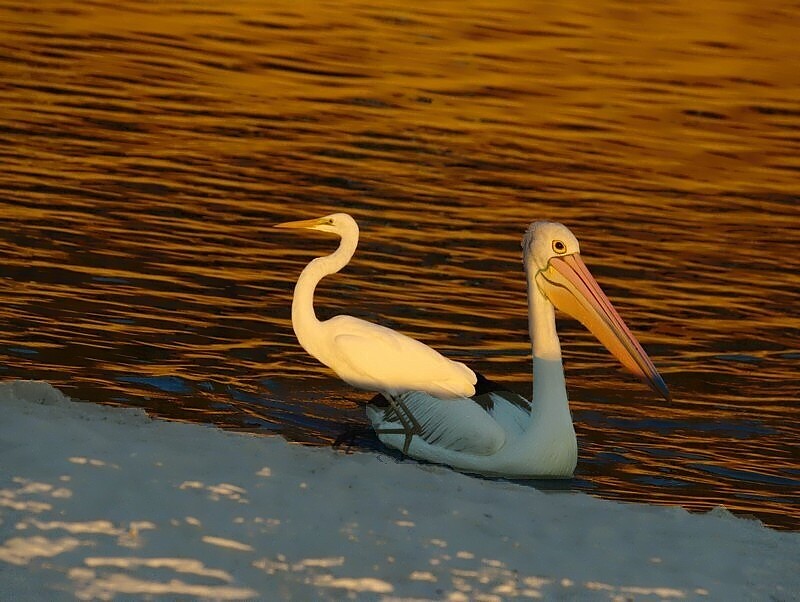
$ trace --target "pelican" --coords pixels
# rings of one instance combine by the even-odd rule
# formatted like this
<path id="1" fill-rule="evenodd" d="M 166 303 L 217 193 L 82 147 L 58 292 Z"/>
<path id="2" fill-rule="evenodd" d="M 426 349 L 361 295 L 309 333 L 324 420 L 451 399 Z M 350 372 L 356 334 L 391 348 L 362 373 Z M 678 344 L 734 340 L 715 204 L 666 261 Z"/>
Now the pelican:
<path id="1" fill-rule="evenodd" d="M 340 237 L 340 243 L 335 253 L 312 260 L 302 271 L 295 286 L 292 307 L 292 325 L 300 345 L 312 356 L 331 369 L 344 381 L 357 388 L 385 394 L 388 405 L 393 408 L 395 420 L 400 422 L 400 426 L 386 426 L 380 433 L 403 435 L 406 441 L 400 448 L 408 451 L 412 433 L 422 431 L 414 417 L 407 412 L 399 395 L 411 391 L 420 392 L 435 400 L 468 397 L 475 395 L 476 374 L 464 364 L 450 360 L 421 342 L 386 327 L 347 315 L 339 315 L 324 321 L 317 320 L 313 304 L 314 291 L 321 279 L 337 272 L 347 265 L 353 256 L 359 239 L 359 228 L 354 219 L 346 213 L 334 213 L 320 218 L 276 224 L 276 228 L 307 229 L 335 234 Z"/>
<path id="2" fill-rule="evenodd" d="M 377 395 L 367 406 L 367 414 L 381 441 L 388 446 L 401 449 L 414 458 L 447 465 L 466 472 L 520 478 L 533 477 L 564 478 L 572 476 L 577 463 L 577 442 L 569 407 L 555 316 L 556 307 L 576 318 L 594 334 L 624 366 L 642 379 L 655 391 L 670 401 L 669 391 L 652 362 L 583 263 L 578 241 L 569 229 L 558 223 L 540 221 L 530 225 L 523 239 L 523 262 L 527 279 L 529 314 L 529 332 L 532 343 L 533 369 L 533 388 L 531 402 L 516 394 L 506 391 L 478 374 L 478 395 L 447 399 L 434 398 L 422 391 L 404 392 L 389 405 L 384 395 Z M 397 432 L 396 402 L 402 402 L 403 410 L 415 417 L 413 439 L 404 442 Z"/>

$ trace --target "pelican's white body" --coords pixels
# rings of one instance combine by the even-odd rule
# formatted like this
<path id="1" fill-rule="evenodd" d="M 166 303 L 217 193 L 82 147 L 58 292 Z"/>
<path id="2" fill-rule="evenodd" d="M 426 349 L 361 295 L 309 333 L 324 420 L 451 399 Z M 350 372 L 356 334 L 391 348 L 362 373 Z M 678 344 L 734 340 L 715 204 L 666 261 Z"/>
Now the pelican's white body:
<path id="1" fill-rule="evenodd" d="M 559 341 L 556 331 L 554 306 L 539 289 L 534 280 L 533 270 L 526 265 L 528 278 L 529 320 L 533 357 L 533 402 L 529 412 L 496 393 L 489 393 L 494 407 L 489 412 L 469 398 L 438 400 L 419 392 L 401 395 L 400 399 L 428 433 L 426 437 L 413 437 L 407 455 L 420 459 L 448 465 L 467 472 L 514 477 L 571 477 L 577 464 L 577 442 L 568 402 Z M 376 431 L 390 429 L 393 423 L 386 421 L 384 409 L 368 406 L 367 414 Z M 380 441 L 391 447 L 403 449 L 404 435 L 379 434 Z"/>
<path id="2" fill-rule="evenodd" d="M 474 395 L 476 376 L 466 365 L 448 359 L 433 349 L 414 339 L 385 327 L 350 316 L 340 315 L 325 321 L 318 321 L 313 308 L 314 290 L 321 279 L 342 269 L 351 259 L 357 246 L 359 230 L 355 221 L 347 214 L 340 213 L 321 218 L 313 228 L 334 233 L 341 237 L 341 242 L 334 254 L 312 260 L 302 272 L 296 284 L 292 307 L 292 322 L 294 331 L 300 344 L 308 353 L 333 370 L 341 379 L 357 388 L 394 395 L 410 391 L 422 391 L 436 398 L 448 398 Z"/>
<path id="3" fill-rule="evenodd" d="M 400 449 L 406 444 L 408 455 L 470 472 L 513 477 L 570 477 L 577 465 L 577 443 L 568 401 L 559 341 L 556 331 L 554 303 L 582 321 L 624 365 L 646 380 L 654 389 L 669 399 L 668 389 L 652 363 L 581 260 L 578 241 L 564 225 L 548 222 L 536 222 L 529 227 L 523 240 L 523 258 L 528 284 L 529 323 L 533 360 L 533 387 L 531 404 L 509 392 L 483 393 L 483 397 L 438 400 L 420 392 L 411 392 L 397 397 L 418 423 L 420 432 L 407 444 L 403 435 L 397 435 L 396 415 L 377 404 L 368 406 L 368 415 L 382 443 Z"/>

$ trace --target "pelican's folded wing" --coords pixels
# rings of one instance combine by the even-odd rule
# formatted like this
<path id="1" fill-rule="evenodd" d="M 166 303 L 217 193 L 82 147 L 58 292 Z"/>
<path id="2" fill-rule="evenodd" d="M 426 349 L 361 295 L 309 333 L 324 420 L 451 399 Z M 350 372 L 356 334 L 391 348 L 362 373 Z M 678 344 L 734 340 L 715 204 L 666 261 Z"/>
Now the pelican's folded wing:
<path id="1" fill-rule="evenodd" d="M 433 446 L 475 455 L 493 455 L 505 444 L 506 435 L 502 427 L 481 407 L 470 398 L 439 399 L 417 391 L 399 395 L 396 399 L 402 403 L 414 417 L 422 429 L 421 438 Z M 393 428 L 397 428 L 401 426 L 392 408 L 387 406 L 382 412 L 373 412 L 371 416 L 375 430 Z M 376 421 L 375 416 L 382 416 L 382 420 Z"/>

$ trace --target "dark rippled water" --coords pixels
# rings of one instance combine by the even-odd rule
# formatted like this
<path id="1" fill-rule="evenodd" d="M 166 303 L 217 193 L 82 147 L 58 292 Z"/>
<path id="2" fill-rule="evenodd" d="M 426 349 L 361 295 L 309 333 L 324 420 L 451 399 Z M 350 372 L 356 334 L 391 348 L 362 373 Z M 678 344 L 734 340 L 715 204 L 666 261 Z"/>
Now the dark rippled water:
<path id="1" fill-rule="evenodd" d="M 565 318 L 559 327 L 580 451 L 578 474 L 568 486 L 607 498 L 674 504 L 701 511 L 719 505 L 779 528 L 800 528 L 797 402 L 800 395 L 800 196 L 800 51 L 795 28 L 800 12 L 797 4 L 672 0 L 657 3 L 365 2 L 71 2 L 0 2 L 0 373 L 4 379 L 46 379 L 79 399 L 143 407 L 154 415 L 282 436 L 309 444 L 329 444 L 346 425 L 363 424 L 364 393 L 353 391 L 302 351 L 288 321 L 293 283 L 307 260 L 332 250 L 335 240 L 271 230 L 276 222 L 348 210 L 363 228 L 360 250 L 346 271 L 325 281 L 317 296 L 321 317 L 344 311 L 406 332 L 526 394 L 531 386 L 526 304 L 518 241 L 529 221 L 562 220 L 581 238 L 585 260 L 664 375 L 676 399 L 668 405 L 623 372 L 588 332 Z M 359 444 L 388 454 L 373 437 Z"/>

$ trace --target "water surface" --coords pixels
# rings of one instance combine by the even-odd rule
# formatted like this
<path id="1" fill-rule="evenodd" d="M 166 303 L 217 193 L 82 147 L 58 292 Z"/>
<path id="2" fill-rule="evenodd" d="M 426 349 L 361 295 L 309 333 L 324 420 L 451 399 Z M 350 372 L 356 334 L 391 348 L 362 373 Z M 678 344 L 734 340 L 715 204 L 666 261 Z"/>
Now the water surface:
<path id="1" fill-rule="evenodd" d="M 151 414 L 328 445 L 349 425 L 365 425 L 361 403 L 370 395 L 350 389 L 298 347 L 288 318 L 294 281 L 309 259 L 333 250 L 334 239 L 270 229 L 273 223 L 347 209 L 361 224 L 362 240 L 351 266 L 323 283 L 316 297 L 321 318 L 344 312 L 400 329 L 527 395 L 530 389 L 530 357 L 519 241 L 529 221 L 550 218 L 567 224 L 581 240 L 584 259 L 663 374 L 676 399 L 668 405 L 626 374 L 582 326 L 564 317 L 559 327 L 581 458 L 572 488 L 606 498 L 673 504 L 699 511 L 721 505 L 779 528 L 800 528 L 797 402 L 800 392 L 800 197 L 800 83 L 796 4 L 777 2 L 768 9 L 745 2 L 671 0 L 634 6 L 627 3 L 432 2 L 141 2 L 7 1 L 0 4 L 0 349 L 2 377 L 46 379 L 78 399 L 146 408 Z M 394 458 L 371 436 L 358 444 Z"/>

